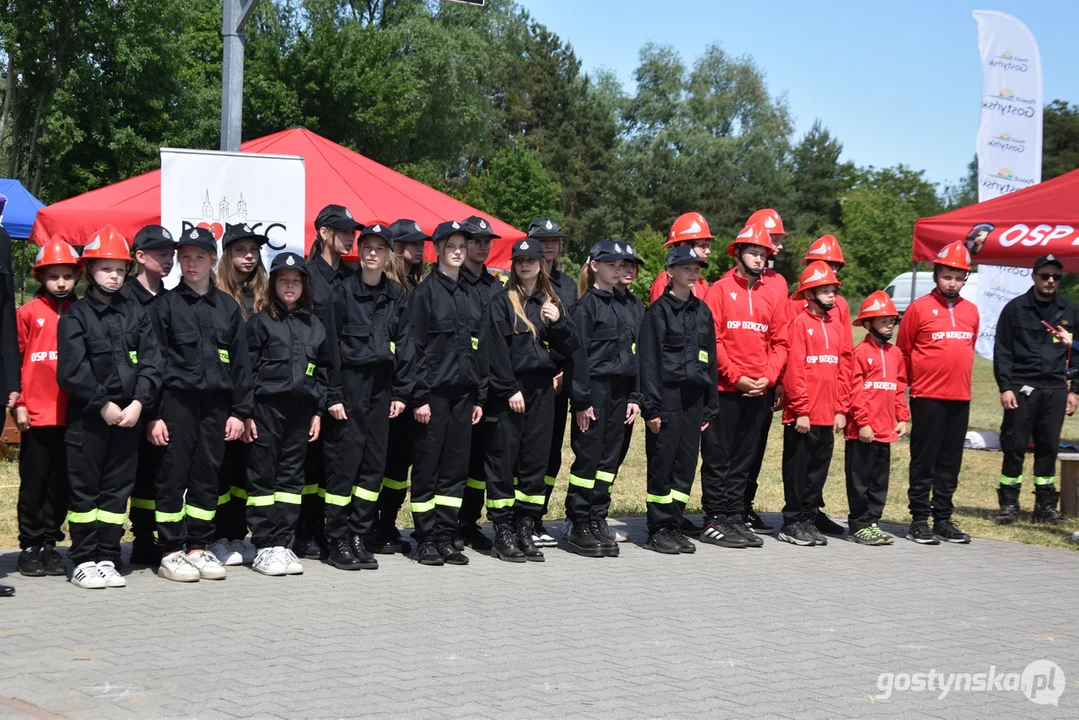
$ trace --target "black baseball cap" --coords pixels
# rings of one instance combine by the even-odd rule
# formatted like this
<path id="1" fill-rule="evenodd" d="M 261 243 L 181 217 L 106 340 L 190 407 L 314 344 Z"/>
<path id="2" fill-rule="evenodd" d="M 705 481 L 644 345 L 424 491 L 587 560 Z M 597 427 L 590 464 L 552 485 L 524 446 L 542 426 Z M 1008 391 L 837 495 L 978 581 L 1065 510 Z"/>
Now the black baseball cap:
<path id="1" fill-rule="evenodd" d="M 698 264 L 703 266 L 707 263 L 701 256 L 697 254 L 695 249 L 689 244 L 681 244 L 673 247 L 668 253 L 665 262 L 665 267 L 669 268 L 676 265 Z"/>
<path id="2" fill-rule="evenodd" d="M 522 257 L 535 259 L 540 261 L 544 260 L 544 255 L 542 247 L 538 241 L 534 238 L 530 239 L 526 238 L 516 242 L 513 246 L 512 251 L 511 260 L 515 260 Z"/>
<path id="3" fill-rule="evenodd" d="M 603 262 L 615 262 L 626 258 L 625 251 L 622 244 L 610 239 L 603 239 L 594 244 L 590 250 L 589 257 L 590 261 Z"/>
<path id="4" fill-rule="evenodd" d="M 1033 271 L 1036 271 L 1043 266 L 1049 264 L 1055 264 L 1063 271 L 1063 264 L 1055 255 L 1049 254 L 1038 257 L 1035 261 L 1033 267 Z"/>
<path id="5" fill-rule="evenodd" d="M 568 237 L 558 222 L 552 218 L 544 216 L 533 219 L 528 227 L 526 232 L 529 237 L 540 239 L 552 238 L 563 239 Z"/>
<path id="6" fill-rule="evenodd" d="M 251 238 L 256 239 L 260 247 L 268 242 L 268 237 L 258 232 L 246 223 L 240 224 L 226 224 L 226 228 L 222 240 L 222 247 L 225 248 L 238 240 Z"/>
<path id="7" fill-rule="evenodd" d="M 638 255 L 632 245 L 626 243 L 622 243 L 623 251 L 623 258 L 642 266 L 644 263 L 643 259 Z"/>
<path id="8" fill-rule="evenodd" d="M 490 221 L 479 216 L 474 215 L 465 219 L 463 225 L 468 228 L 473 238 L 480 238 L 499 239 L 502 237 L 495 233 L 491 225 Z"/>
<path id="9" fill-rule="evenodd" d="M 135 236 L 132 247 L 132 251 L 146 250 L 164 248 L 175 248 L 175 241 L 171 233 L 165 227 L 158 225 L 147 225 L 140 229 Z"/>
<path id="10" fill-rule="evenodd" d="M 386 243 L 392 247 L 394 242 L 393 235 L 391 227 L 380 221 L 377 220 L 362 229 L 359 235 L 360 239 L 370 236 L 377 236 L 382 238 Z"/>
<path id="11" fill-rule="evenodd" d="M 437 225 L 431 239 L 436 242 L 443 240 L 456 233 L 461 233 L 469 237 L 473 235 L 469 228 L 463 223 L 456 221 L 446 221 Z"/>
<path id="12" fill-rule="evenodd" d="M 392 237 L 391 244 L 421 242 L 432 239 L 422 228 L 418 222 L 410 219 L 398 219 L 389 226 L 389 232 Z"/>
<path id="13" fill-rule="evenodd" d="M 206 228 L 196 227 L 190 230 L 185 232 L 177 239 L 176 244 L 177 251 L 181 247 L 188 245 L 194 246 L 212 253 L 217 253 L 217 244 L 212 232 Z"/>
<path id="14" fill-rule="evenodd" d="M 365 225 L 356 221 L 349 209 L 341 205 L 330 204 L 323 208 L 318 214 L 314 222 L 314 226 L 316 231 L 323 227 L 330 227 L 335 229 L 354 230 L 361 230 Z"/>
<path id="15" fill-rule="evenodd" d="M 270 275 L 280 270 L 289 269 L 295 270 L 306 276 L 308 273 L 307 264 L 303 257 L 291 251 L 287 251 L 278 254 L 273 258 L 269 272 Z"/>

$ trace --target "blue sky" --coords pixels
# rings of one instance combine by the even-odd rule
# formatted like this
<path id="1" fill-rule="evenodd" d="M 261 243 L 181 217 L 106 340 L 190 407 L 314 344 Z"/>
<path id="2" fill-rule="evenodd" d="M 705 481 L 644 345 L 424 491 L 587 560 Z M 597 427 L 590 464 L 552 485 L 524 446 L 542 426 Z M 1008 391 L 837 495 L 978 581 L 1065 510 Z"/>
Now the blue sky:
<path id="1" fill-rule="evenodd" d="M 888 166 L 903 163 L 926 171 L 930 181 L 941 183 L 960 179 L 974 154 L 981 97 L 981 73 L 973 9 L 998 10 L 1016 16 L 1028 26 L 1039 44 L 1043 67 L 1044 98 L 1079 103 L 1079 43 L 1075 41 L 1079 18 L 1078 0 L 969 2 L 957 0 L 886 2 L 763 0 L 647 0 L 519 0 L 530 13 L 574 47 L 586 70 L 604 68 L 614 71 L 630 92 L 640 46 L 650 41 L 675 47 L 688 65 L 713 41 L 733 55 L 750 54 L 764 71 L 771 94 L 786 93 L 798 138 L 819 118 L 844 144 L 844 158 L 862 165 Z"/>

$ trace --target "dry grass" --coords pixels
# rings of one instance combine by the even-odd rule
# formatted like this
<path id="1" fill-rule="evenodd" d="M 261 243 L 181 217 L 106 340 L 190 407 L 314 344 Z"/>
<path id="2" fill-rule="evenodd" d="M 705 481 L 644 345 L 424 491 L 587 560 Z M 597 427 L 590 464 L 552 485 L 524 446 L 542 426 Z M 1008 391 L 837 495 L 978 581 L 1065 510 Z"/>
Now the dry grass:
<path id="1" fill-rule="evenodd" d="M 992 519 L 998 504 L 995 493 L 999 478 L 1001 457 L 999 453 L 967 450 L 955 500 L 958 509 L 956 519 L 962 528 L 976 537 L 994 538 L 1053 547 L 1076 549 L 1069 541 L 1072 527 L 1050 528 L 1029 523 L 1029 512 L 1033 503 L 1032 486 L 1028 483 L 1023 492 L 1023 520 L 1009 527 L 997 526 Z M 614 486 L 612 514 L 616 516 L 641 515 L 645 512 L 646 464 L 642 423 L 637 423 L 635 440 Z M 975 360 L 973 404 L 970 417 L 971 429 L 998 431 L 1001 414 L 991 363 L 979 358 Z M 768 452 L 763 467 L 757 502 L 759 510 L 778 513 L 783 505 L 781 469 L 782 427 L 774 417 Z M 903 441 L 893 445 L 891 487 L 884 520 L 899 523 L 909 522 L 906 493 L 910 443 Z M 17 546 L 15 511 L 18 480 L 17 462 L 0 461 L 0 548 Z M 844 475 L 844 442 L 838 439 L 825 492 L 826 509 L 833 517 L 845 517 L 847 509 Z M 572 459 L 567 433 L 562 474 L 551 503 L 552 517 L 562 517 L 566 478 Z M 1079 418 L 1067 418 L 1062 432 L 1065 438 L 1079 438 Z M 700 489 L 698 481 L 694 486 L 689 511 L 700 512 Z M 401 520 L 403 528 L 411 525 L 411 518 L 403 510 Z"/>

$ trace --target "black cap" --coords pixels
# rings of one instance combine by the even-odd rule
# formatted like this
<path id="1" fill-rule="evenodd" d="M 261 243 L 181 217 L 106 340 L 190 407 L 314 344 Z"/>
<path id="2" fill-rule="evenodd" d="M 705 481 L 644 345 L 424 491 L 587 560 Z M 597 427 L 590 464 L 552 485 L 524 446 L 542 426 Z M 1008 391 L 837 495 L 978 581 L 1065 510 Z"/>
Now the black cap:
<path id="1" fill-rule="evenodd" d="M 391 244 L 402 243 L 421 242 L 432 239 L 422 228 L 418 222 L 410 219 L 399 219 L 389 226 L 390 235 L 392 235 Z"/>
<path id="2" fill-rule="evenodd" d="M 495 233 L 491 225 L 490 221 L 479 216 L 474 215 L 469 217 L 464 220 L 463 224 L 474 238 L 480 238 L 499 239 L 502 237 Z"/>
<path id="3" fill-rule="evenodd" d="M 548 217 L 539 217 L 531 221 L 527 229 L 527 236 L 538 239 L 553 238 L 564 239 L 568 237 L 564 232 L 560 224 L 552 218 Z"/>
<path id="4" fill-rule="evenodd" d="M 316 231 L 323 227 L 330 227 L 335 229 L 354 230 L 360 230 L 365 226 L 355 220 L 351 212 L 345 206 L 331 204 L 323 208 L 318 214 L 314 222 Z"/>
<path id="5" fill-rule="evenodd" d="M 290 251 L 280 253 L 273 258 L 269 272 L 271 275 L 280 270 L 290 269 L 295 270 L 306 276 L 308 274 L 307 265 L 303 257 Z"/>
<path id="6" fill-rule="evenodd" d="M 171 233 L 165 227 L 158 225 L 147 225 L 139 230 L 136 234 L 133 242 L 132 251 L 146 250 L 164 248 L 175 248 L 175 242 Z"/>
<path id="7" fill-rule="evenodd" d="M 681 244 L 672 248 L 667 255 L 665 263 L 665 267 L 669 268 L 673 266 L 691 264 L 700 264 L 702 267 L 707 263 L 696 251 L 690 244 Z"/>
<path id="8" fill-rule="evenodd" d="M 541 244 L 534 239 L 525 238 L 513 244 L 511 260 L 515 260 L 521 257 L 530 258 L 542 261 L 544 258 L 544 254 Z"/>
<path id="9" fill-rule="evenodd" d="M 217 244 L 212 232 L 206 228 L 196 227 L 190 230 L 185 232 L 177 239 L 176 244 L 177 250 L 186 245 L 191 245 L 212 253 L 217 253 Z"/>
<path id="10" fill-rule="evenodd" d="M 1041 267 L 1047 264 L 1054 264 L 1063 269 L 1063 264 L 1054 254 L 1048 254 L 1038 257 L 1035 261 L 1033 267 L 1033 271 L 1037 271 Z"/>
<path id="11" fill-rule="evenodd" d="M 603 239 L 594 244 L 590 250 L 589 257 L 590 261 L 605 262 L 614 262 L 625 259 L 625 249 L 622 244 L 610 239 Z"/>
<path id="12" fill-rule="evenodd" d="M 222 238 L 222 247 L 225 248 L 238 240 L 251 238 L 256 239 L 260 247 L 268 242 L 268 237 L 256 231 L 246 223 L 240 224 L 230 224 L 226 223 L 226 228 Z"/>
<path id="13" fill-rule="evenodd" d="M 632 245 L 626 243 L 622 243 L 623 251 L 623 258 L 642 266 L 644 263 L 643 259 L 639 257 Z"/>
<path id="14" fill-rule="evenodd" d="M 472 232 L 463 223 L 456 221 L 446 221 L 437 225 L 431 239 L 438 242 L 447 238 L 451 235 L 457 233 L 462 233 L 468 237 L 472 237 Z"/>
<path id="15" fill-rule="evenodd" d="M 378 236 L 385 240 L 388 245 L 393 246 L 394 239 L 391 227 L 380 221 L 374 221 L 362 229 L 359 235 L 360 239 L 370 236 Z"/>

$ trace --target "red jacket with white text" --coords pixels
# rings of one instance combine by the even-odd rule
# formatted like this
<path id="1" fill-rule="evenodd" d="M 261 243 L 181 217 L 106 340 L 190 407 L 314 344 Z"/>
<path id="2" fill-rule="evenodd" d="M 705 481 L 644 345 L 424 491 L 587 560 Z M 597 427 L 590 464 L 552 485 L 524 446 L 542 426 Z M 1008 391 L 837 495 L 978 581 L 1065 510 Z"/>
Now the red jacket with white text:
<path id="1" fill-rule="evenodd" d="M 910 304 L 900 323 L 896 343 L 904 357 L 912 397 L 921 397 L 945 400 L 970 401 L 974 349 L 980 326 L 978 310 L 973 303 L 958 297 L 951 302 L 935 288 L 931 293 L 916 300 Z"/>
<path id="2" fill-rule="evenodd" d="M 60 390 L 56 379 L 57 371 L 58 339 L 57 330 L 60 314 L 71 306 L 76 296 L 72 293 L 72 301 L 62 303 L 43 295 L 24 305 L 17 312 L 18 345 L 22 360 L 21 370 L 22 394 L 17 404 L 28 409 L 31 427 L 66 426 L 67 394 Z"/>
<path id="3" fill-rule="evenodd" d="M 898 439 L 895 429 L 898 422 L 907 422 L 910 416 L 905 395 L 907 385 L 905 364 L 898 348 L 890 343 L 877 344 L 869 335 L 854 349 L 851 379 L 851 397 L 845 434 L 846 439 L 856 440 L 861 427 L 870 426 L 874 434 L 874 441 L 890 443 Z"/>
<path id="4" fill-rule="evenodd" d="M 786 392 L 786 404 L 783 410 L 783 423 L 794 422 L 799 416 L 806 415 L 813 426 L 832 426 L 837 414 L 846 413 L 849 407 L 849 363 L 845 359 L 851 356 L 846 333 L 841 329 L 834 309 L 819 316 L 803 308 L 788 326 L 789 354 L 783 381 Z"/>
<path id="5" fill-rule="evenodd" d="M 787 322 L 787 298 L 758 280 L 750 290 L 746 280 L 734 274 L 728 274 L 713 284 L 706 295 L 705 302 L 712 312 L 716 333 L 716 352 L 719 392 L 736 392 L 735 384 L 742 375 L 755 379 L 765 377 L 770 385 L 775 385 L 787 358 L 786 326 Z"/>

